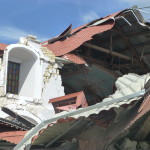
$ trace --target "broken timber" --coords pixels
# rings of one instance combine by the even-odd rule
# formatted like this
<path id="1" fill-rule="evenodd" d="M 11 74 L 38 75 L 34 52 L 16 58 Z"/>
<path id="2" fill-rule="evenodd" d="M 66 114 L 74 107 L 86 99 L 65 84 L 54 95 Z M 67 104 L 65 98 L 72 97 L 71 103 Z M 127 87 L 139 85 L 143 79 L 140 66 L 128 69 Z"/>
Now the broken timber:
<path id="1" fill-rule="evenodd" d="M 111 51 L 105 48 L 91 44 L 87 43 L 82 44 L 87 47 L 89 47 L 102 52 L 111 54 L 112 55 L 120 58 L 125 59 L 129 61 L 136 61 L 134 62 L 138 61 L 136 59 L 132 59 L 132 58 L 122 54 L 116 53 L 118 52 Z"/>

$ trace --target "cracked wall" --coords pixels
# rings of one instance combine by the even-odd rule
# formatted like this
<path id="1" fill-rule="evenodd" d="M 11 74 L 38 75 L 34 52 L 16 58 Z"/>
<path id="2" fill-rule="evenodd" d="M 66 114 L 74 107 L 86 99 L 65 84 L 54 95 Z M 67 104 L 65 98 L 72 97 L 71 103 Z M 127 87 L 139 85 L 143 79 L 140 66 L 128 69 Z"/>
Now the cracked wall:
<path id="1" fill-rule="evenodd" d="M 41 48 L 44 55 L 50 59 L 48 60 L 52 60 L 51 61 L 48 65 L 45 61 L 44 63 L 43 66 L 44 64 L 43 77 L 43 84 L 42 95 L 43 99 L 49 99 L 57 97 L 63 96 L 65 95 L 64 91 L 64 87 L 62 85 L 61 75 L 59 73 L 59 64 L 56 63 L 54 54 L 46 48 L 43 47 Z M 47 101 L 44 101 L 44 104 L 47 106 L 49 106 L 50 104 L 47 105 Z M 49 95 L 46 94 L 49 93 Z"/>
<path id="2" fill-rule="evenodd" d="M 31 38 L 27 37 L 29 38 L 21 38 L 19 44 L 12 44 L 8 46 L 5 52 L 3 57 L 4 57 L 3 61 L 0 61 L 0 92 L 0 107 L 7 107 L 17 113 L 21 115 L 24 115 L 30 118 L 34 118 L 35 121 L 39 123 L 43 120 L 51 118 L 55 113 L 55 112 L 52 105 L 48 103 L 49 99 L 65 95 L 64 92 L 64 88 L 62 85 L 61 75 L 59 73 L 59 65 L 61 66 L 60 64 L 56 63 L 54 54 L 46 48 L 41 46 L 36 40 L 34 42 L 34 38 L 29 39 Z M 6 80 L 7 66 L 9 54 L 9 51 L 11 51 L 11 49 L 20 48 L 20 51 L 22 47 L 36 54 L 38 63 L 37 62 L 38 68 L 35 73 L 37 75 L 35 76 L 36 80 L 35 85 L 33 82 L 33 85 L 35 89 L 35 96 L 29 97 L 6 93 L 5 89 L 6 87 Z M 5 118 L 9 115 L 4 114 L 1 110 L 0 113 L 1 117 Z"/>

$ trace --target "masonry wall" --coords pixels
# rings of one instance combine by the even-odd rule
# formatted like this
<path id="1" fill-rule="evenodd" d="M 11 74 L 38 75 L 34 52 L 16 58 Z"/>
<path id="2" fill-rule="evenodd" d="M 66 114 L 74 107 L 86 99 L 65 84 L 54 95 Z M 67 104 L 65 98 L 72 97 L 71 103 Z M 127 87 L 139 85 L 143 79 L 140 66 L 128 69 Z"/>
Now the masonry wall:
<path id="1" fill-rule="evenodd" d="M 64 87 L 62 85 L 61 77 L 59 73 L 59 69 L 61 65 L 60 65 L 56 62 L 55 57 L 47 48 L 41 47 L 40 43 L 37 42 L 33 40 L 29 40 L 29 38 L 23 38 L 25 39 L 21 39 L 19 44 L 14 44 L 9 46 L 6 50 L 4 54 L 4 58 L 2 63 L 0 65 L 0 107 L 4 106 L 9 108 L 15 112 L 19 113 L 20 115 L 24 115 L 30 118 L 34 118 L 38 123 L 43 120 L 51 118 L 55 112 L 52 105 L 48 103 L 49 99 L 65 95 L 64 91 Z M 20 73 L 23 74 L 20 79 L 20 85 L 26 86 L 25 90 L 23 92 L 21 88 L 20 90 L 20 94 L 18 95 L 5 93 L 7 92 L 5 90 L 6 86 L 7 65 L 9 57 L 9 52 L 11 52 L 11 49 L 17 49 L 19 50 L 17 54 L 13 54 L 14 60 L 15 62 L 15 56 L 17 60 L 17 58 L 21 58 L 22 59 L 24 57 L 21 57 L 22 53 L 19 53 L 26 50 L 32 53 L 37 57 L 36 61 L 34 60 L 27 60 L 27 63 L 21 63 L 22 67 L 22 69 Z M 5 118 L 7 115 L 2 113 L 2 111 L 0 111 L 0 115 Z M 34 71 L 33 76 L 29 76 L 32 72 L 33 71 Z M 26 70 L 30 70 L 27 73 Z"/>

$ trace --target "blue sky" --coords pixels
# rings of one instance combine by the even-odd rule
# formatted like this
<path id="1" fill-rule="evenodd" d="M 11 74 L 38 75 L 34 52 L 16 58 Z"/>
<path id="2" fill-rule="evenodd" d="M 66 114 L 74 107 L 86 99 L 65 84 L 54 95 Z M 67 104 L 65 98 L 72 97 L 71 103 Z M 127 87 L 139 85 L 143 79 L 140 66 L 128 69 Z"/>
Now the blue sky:
<path id="1" fill-rule="evenodd" d="M 62 32 L 71 24 L 73 24 L 73 28 L 77 27 L 90 21 L 110 14 L 128 8 L 132 7 L 134 5 L 138 5 L 138 7 L 150 6 L 150 0 L 0 0 L 1 4 L 0 5 L 0 43 L 4 43 L 8 44 L 17 42 L 21 36 L 26 36 L 30 34 L 37 36 L 40 41 L 45 41 L 43 40 L 49 39 L 56 36 Z M 148 20 L 149 14 L 144 14 Z M 144 10 L 150 12 L 148 8 Z"/>

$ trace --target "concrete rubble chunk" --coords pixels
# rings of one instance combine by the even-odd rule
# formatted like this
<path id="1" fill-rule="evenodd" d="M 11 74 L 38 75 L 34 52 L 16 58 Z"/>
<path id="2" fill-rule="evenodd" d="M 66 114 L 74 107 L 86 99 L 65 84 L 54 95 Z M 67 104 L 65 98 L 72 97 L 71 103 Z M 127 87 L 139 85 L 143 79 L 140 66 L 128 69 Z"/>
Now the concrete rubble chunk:
<path id="1" fill-rule="evenodd" d="M 147 142 L 143 141 L 138 143 L 139 150 L 150 150 L 150 146 Z"/>
<path id="2" fill-rule="evenodd" d="M 144 75 L 141 76 L 136 74 L 130 73 L 128 74 L 118 78 L 116 82 L 115 81 L 115 85 L 117 89 L 114 94 L 111 95 L 107 98 L 103 99 L 103 101 L 108 101 L 112 100 L 116 98 L 122 97 L 126 95 L 132 94 L 141 90 L 144 89 L 144 85 L 148 82 L 149 79 L 150 81 L 150 73 L 148 73 Z"/>
<path id="3" fill-rule="evenodd" d="M 127 138 L 126 137 L 121 145 L 122 150 L 138 150 L 136 149 L 137 143 L 137 141 L 133 141 Z"/>

